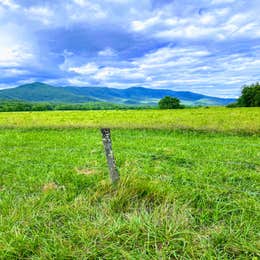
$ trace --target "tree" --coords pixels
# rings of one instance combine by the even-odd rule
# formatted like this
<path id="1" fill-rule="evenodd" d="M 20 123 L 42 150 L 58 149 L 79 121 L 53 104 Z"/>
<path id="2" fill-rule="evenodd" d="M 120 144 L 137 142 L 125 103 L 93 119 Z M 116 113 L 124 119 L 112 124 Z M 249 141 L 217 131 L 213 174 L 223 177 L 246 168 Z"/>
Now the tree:
<path id="1" fill-rule="evenodd" d="M 243 86 L 242 94 L 238 100 L 238 104 L 239 106 L 248 107 L 259 107 L 260 105 L 260 84 L 257 82 L 256 84 L 252 84 L 248 86 L 247 85 Z"/>
<path id="2" fill-rule="evenodd" d="M 178 98 L 167 96 L 166 96 L 160 100 L 159 103 L 159 108 L 162 109 L 174 109 L 181 108 L 184 106 L 181 106 L 180 101 Z"/>

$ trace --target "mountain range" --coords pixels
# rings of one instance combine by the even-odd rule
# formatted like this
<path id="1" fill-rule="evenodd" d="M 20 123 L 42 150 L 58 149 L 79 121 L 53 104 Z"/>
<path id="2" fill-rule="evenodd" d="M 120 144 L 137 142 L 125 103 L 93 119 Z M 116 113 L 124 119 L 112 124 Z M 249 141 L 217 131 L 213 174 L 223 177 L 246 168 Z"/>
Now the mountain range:
<path id="1" fill-rule="evenodd" d="M 235 101 L 235 99 L 213 97 L 186 91 L 176 91 L 164 89 L 152 89 L 140 87 L 133 87 L 125 89 L 120 89 L 104 87 L 57 87 L 38 82 L 22 85 L 15 88 L 0 90 L 0 100 L 19 100 L 37 102 L 75 103 L 96 102 L 106 102 L 129 105 L 157 105 L 158 101 L 165 96 L 172 96 L 180 99 L 183 104 L 188 105 L 225 105 Z"/>

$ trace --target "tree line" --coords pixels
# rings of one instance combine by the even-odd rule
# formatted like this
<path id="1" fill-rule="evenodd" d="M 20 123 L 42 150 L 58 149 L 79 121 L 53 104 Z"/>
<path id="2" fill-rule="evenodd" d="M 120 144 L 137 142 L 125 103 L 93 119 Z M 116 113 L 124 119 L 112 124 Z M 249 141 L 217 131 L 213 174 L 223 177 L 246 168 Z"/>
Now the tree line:
<path id="1" fill-rule="evenodd" d="M 148 109 L 151 107 L 149 106 L 129 106 L 118 104 L 109 103 L 101 102 L 92 102 L 77 104 L 67 104 L 65 103 L 61 104 L 56 103 L 36 102 L 30 102 L 15 100 L 0 100 L 0 112 L 8 112 L 31 111 L 41 111 L 64 110 L 115 110 L 138 109 Z"/>

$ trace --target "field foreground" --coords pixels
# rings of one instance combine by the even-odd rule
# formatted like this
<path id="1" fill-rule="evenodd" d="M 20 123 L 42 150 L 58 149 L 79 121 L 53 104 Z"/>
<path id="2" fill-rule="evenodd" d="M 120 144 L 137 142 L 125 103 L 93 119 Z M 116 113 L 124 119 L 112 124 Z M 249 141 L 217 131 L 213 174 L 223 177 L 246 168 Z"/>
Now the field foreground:
<path id="1" fill-rule="evenodd" d="M 68 128 L 67 115 L 80 124 L 87 123 L 78 120 L 88 113 L 67 112 L 59 114 L 65 115 L 63 122 L 59 116 L 56 123 L 52 116 L 56 113 L 43 113 L 13 113 L 9 119 L 10 112 L 1 114 L 0 149 L 0 259 L 170 259 L 257 259 L 259 255 L 259 180 L 259 157 L 260 139 L 258 134 L 259 126 L 254 122 L 243 135 L 219 128 L 220 132 L 142 129 L 113 129 L 112 134 L 114 151 L 122 179 L 116 188 L 110 185 L 99 129 Z M 61 123 L 60 129 L 46 129 L 46 125 L 56 127 Z M 29 117 L 39 119 L 34 125 Z M 3 119 L 10 124 L 4 125 Z M 137 111 L 144 114 L 148 111 Z M 228 126 L 224 119 L 223 125 Z"/>

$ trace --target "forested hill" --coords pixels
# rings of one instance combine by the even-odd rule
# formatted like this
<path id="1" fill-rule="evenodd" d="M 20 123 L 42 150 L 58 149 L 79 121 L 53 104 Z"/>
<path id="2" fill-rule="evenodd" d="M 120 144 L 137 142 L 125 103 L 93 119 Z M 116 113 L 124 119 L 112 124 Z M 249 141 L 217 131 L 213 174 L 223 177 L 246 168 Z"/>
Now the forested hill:
<path id="1" fill-rule="evenodd" d="M 107 102 L 130 105 L 156 105 L 161 98 L 165 96 L 170 96 L 179 98 L 183 104 L 194 105 L 225 105 L 234 101 L 234 99 L 229 99 L 213 97 L 191 92 L 184 92 L 161 89 L 152 89 L 140 87 L 134 87 L 125 89 L 121 89 L 102 87 L 56 87 L 42 83 L 36 82 L 31 84 L 26 84 L 15 88 L 0 90 L 0 100 L 20 100 L 38 102 L 49 102 L 72 103 L 82 103 L 91 101 L 96 102 Z"/>

